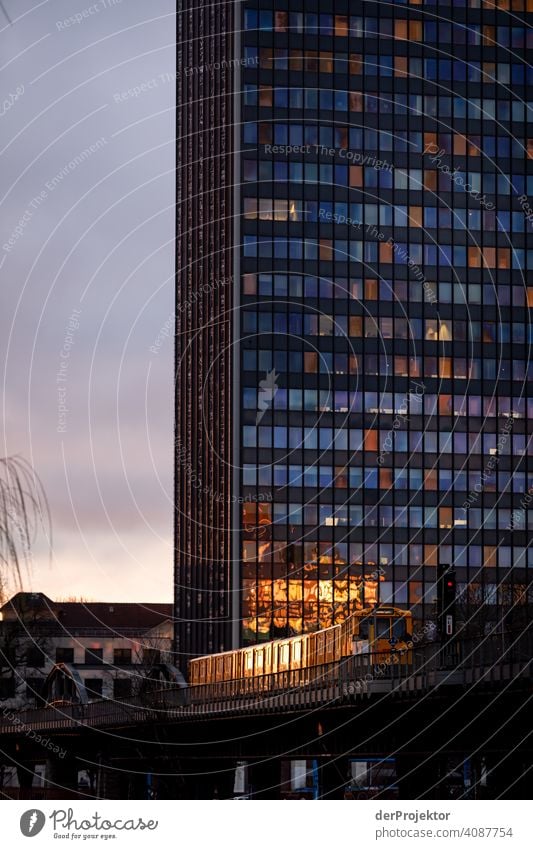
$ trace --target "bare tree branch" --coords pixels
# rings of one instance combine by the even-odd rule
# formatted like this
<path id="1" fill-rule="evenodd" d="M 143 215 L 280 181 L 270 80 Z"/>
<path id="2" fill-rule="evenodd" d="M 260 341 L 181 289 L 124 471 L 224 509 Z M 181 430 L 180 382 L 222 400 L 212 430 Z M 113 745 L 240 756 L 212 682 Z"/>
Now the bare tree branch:
<path id="1" fill-rule="evenodd" d="M 20 591 L 23 587 L 23 579 L 31 573 L 32 555 L 31 549 L 40 529 L 46 534 L 50 557 L 52 545 L 51 522 L 50 511 L 43 485 L 32 466 L 22 457 L 16 455 L 12 457 L 0 458 L 0 603 L 4 602 L 13 588 Z"/>

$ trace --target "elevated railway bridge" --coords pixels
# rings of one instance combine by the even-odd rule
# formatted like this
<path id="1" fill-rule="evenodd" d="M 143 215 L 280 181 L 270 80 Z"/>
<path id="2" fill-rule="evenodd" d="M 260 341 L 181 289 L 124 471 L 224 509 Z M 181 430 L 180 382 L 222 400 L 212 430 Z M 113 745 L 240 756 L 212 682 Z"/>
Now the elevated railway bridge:
<path id="1" fill-rule="evenodd" d="M 19 788 L 0 787 L 2 796 L 23 798 L 280 798 L 447 798 L 451 796 L 522 798 L 533 763 L 531 739 L 533 638 L 532 631 L 459 641 L 443 649 L 435 643 L 413 649 L 406 664 L 392 654 L 355 656 L 317 667 L 208 684 L 180 686 L 150 682 L 137 697 L 124 702 L 105 700 L 83 704 L 70 680 L 62 698 L 52 697 L 46 706 L 14 713 L 0 706 L 0 768 L 16 765 Z M 35 782 L 37 764 L 46 764 L 45 781 Z M 86 786 L 80 787 L 79 774 L 84 773 Z M 60 672 L 68 680 L 68 668 Z"/>

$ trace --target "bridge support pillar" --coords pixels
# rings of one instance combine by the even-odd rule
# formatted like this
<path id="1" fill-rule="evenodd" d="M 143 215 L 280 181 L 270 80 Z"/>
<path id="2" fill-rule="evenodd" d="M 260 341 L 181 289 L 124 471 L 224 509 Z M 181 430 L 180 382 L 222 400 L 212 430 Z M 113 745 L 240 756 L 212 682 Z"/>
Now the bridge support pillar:
<path id="1" fill-rule="evenodd" d="M 67 755 L 62 758 L 58 757 L 49 757 L 46 762 L 45 777 L 45 787 L 55 793 L 59 799 L 63 790 L 74 792 L 78 792 L 78 761 L 74 758 Z"/>
<path id="2" fill-rule="evenodd" d="M 251 789 L 251 799 L 280 799 L 281 791 L 281 761 L 278 757 L 266 761 L 249 763 L 249 778 Z"/>
<path id="3" fill-rule="evenodd" d="M 401 799 L 416 799 L 420 798 L 439 799 L 439 787 L 441 771 L 439 757 L 429 753 L 412 753 L 406 752 L 397 757 L 397 773 Z"/>
<path id="4" fill-rule="evenodd" d="M 17 778 L 20 790 L 19 795 L 20 798 L 31 798 L 31 791 L 35 774 L 35 763 L 24 762 L 16 765 Z"/>
<path id="5" fill-rule="evenodd" d="M 319 768 L 319 799 L 344 799 L 345 789 L 348 779 L 346 757 L 333 757 L 322 759 Z"/>
<path id="6" fill-rule="evenodd" d="M 176 798 L 187 800 L 197 800 L 230 799 L 234 798 L 234 788 L 236 763 L 233 759 L 207 760 L 197 760 L 193 762 L 185 761 L 181 764 L 184 773 L 177 773 L 174 781 Z"/>

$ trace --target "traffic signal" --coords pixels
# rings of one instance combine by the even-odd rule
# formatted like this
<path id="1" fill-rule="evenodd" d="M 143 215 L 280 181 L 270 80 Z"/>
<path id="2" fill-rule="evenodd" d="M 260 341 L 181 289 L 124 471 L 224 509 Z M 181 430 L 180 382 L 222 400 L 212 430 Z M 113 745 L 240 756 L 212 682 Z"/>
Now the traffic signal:
<path id="1" fill-rule="evenodd" d="M 455 612 L 456 590 L 456 576 L 455 571 L 451 566 L 442 564 L 438 566 L 437 583 L 437 604 L 440 635 L 444 637 L 449 637 L 453 635 L 455 631 Z"/>

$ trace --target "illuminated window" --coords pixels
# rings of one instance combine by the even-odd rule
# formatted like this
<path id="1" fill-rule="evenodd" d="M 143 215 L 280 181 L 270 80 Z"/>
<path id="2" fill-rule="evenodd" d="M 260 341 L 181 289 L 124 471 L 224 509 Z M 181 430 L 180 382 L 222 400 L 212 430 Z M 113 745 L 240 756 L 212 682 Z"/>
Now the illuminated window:
<path id="1" fill-rule="evenodd" d="M 274 28 L 276 32 L 280 32 L 284 33 L 288 31 L 288 13 L 283 11 L 276 11 L 274 14 L 274 21 L 275 25 Z"/>
<path id="2" fill-rule="evenodd" d="M 450 507 L 439 507 L 439 528 L 451 528 L 453 525 L 453 509 Z"/>
<path id="3" fill-rule="evenodd" d="M 259 105 L 262 107 L 272 107 L 273 101 L 272 92 L 272 88 L 262 85 L 259 88 Z"/>
<path id="4" fill-rule="evenodd" d="M 361 54 L 350 54 L 349 63 L 349 73 L 352 75 L 357 75 L 362 73 L 362 68 L 363 60 Z"/>
<path id="5" fill-rule="evenodd" d="M 437 190 L 437 170 L 424 170 L 424 187 L 428 190 L 433 191 Z"/>
<path id="6" fill-rule="evenodd" d="M 435 469 L 430 469 L 425 471 L 424 478 L 424 490 L 435 491 L 438 489 L 438 471 Z"/>
<path id="7" fill-rule="evenodd" d="M 340 37 L 348 37 L 348 17 L 345 15 L 335 15 L 335 36 Z"/>
<path id="8" fill-rule="evenodd" d="M 363 112 L 363 96 L 361 92 L 355 92 L 349 91 L 349 107 L 350 111 L 357 112 Z M 355 184 L 350 183 L 354 186 Z M 350 172 L 352 169 L 350 167 Z"/>
<path id="9" fill-rule="evenodd" d="M 467 141 L 465 137 L 456 133 L 453 137 L 453 151 L 455 155 L 466 155 L 466 147 Z"/>
<path id="10" fill-rule="evenodd" d="M 410 20 L 409 23 L 409 40 L 414 41 L 421 41 L 423 37 L 423 22 L 416 20 Z"/>
<path id="11" fill-rule="evenodd" d="M 423 208 L 420 206 L 410 206 L 409 209 L 410 224 L 413 226 L 422 227 L 423 225 Z"/>
<path id="12" fill-rule="evenodd" d="M 353 165 L 349 167 L 350 185 L 352 187 L 363 187 L 363 166 Z"/>
<path id="13" fill-rule="evenodd" d="M 318 356 L 317 352 L 304 352 L 304 371 L 307 373 L 317 373 L 318 369 Z"/>
<path id="14" fill-rule="evenodd" d="M 395 21 L 394 37 L 397 39 L 407 40 L 408 36 L 408 21 L 401 19 Z"/>
<path id="15" fill-rule="evenodd" d="M 394 56 L 394 68 L 396 77 L 405 77 L 409 76 L 408 69 L 408 58 L 404 56 Z"/>

